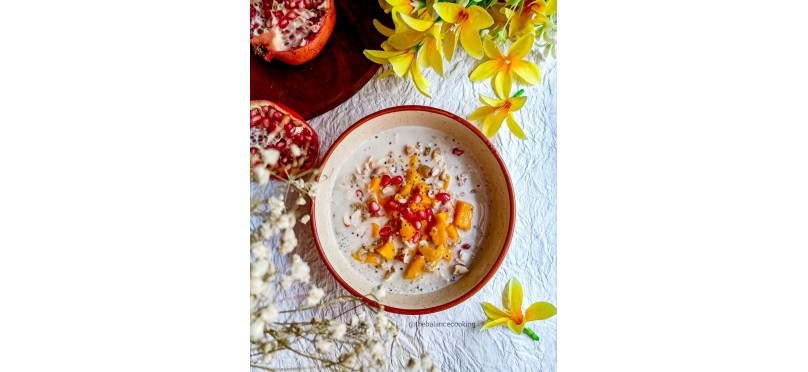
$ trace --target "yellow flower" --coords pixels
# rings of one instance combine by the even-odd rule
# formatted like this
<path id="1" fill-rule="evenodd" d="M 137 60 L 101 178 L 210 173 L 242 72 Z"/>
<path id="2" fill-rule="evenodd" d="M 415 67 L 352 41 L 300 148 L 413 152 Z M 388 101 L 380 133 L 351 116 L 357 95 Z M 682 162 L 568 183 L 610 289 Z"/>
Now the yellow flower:
<path id="1" fill-rule="evenodd" d="M 555 14 L 556 10 L 556 0 L 550 0 L 548 3 L 543 0 L 526 0 L 519 14 L 512 17 L 509 27 L 509 33 L 511 36 L 518 37 L 528 33 L 532 33 L 536 25 L 543 23 L 547 20 L 547 16 Z M 518 13 L 518 10 L 513 11 Z"/>
<path id="2" fill-rule="evenodd" d="M 432 16 L 426 11 L 426 2 L 422 1 L 398 0 L 386 0 L 387 4 L 391 7 L 394 21 L 398 18 L 402 20 L 404 24 L 418 31 L 426 31 L 433 23 Z M 401 31 L 397 22 L 396 32 Z M 416 17 L 411 16 L 414 12 Z"/>
<path id="3" fill-rule="evenodd" d="M 496 326 L 507 325 L 514 334 L 521 334 L 525 329 L 525 324 L 530 321 L 537 320 L 544 320 L 556 315 L 557 311 L 555 306 L 546 302 L 537 302 L 529 306 L 523 315 L 521 307 L 523 294 L 521 285 L 517 279 L 513 278 L 507 284 L 503 293 L 503 302 L 504 310 L 498 308 L 492 304 L 485 302 L 482 305 L 484 311 L 489 320 L 482 325 L 482 331 Z"/>
<path id="4" fill-rule="evenodd" d="M 365 50 L 364 55 L 373 62 L 380 64 L 390 64 L 395 74 L 406 79 L 411 76 L 416 87 L 423 95 L 431 98 L 428 89 L 431 83 L 422 76 L 416 56 L 417 54 L 417 47 L 413 47 L 405 50 L 390 50 L 388 45 L 383 44 L 383 50 Z"/>
<path id="5" fill-rule="evenodd" d="M 510 46 L 507 55 L 503 55 L 496 46 L 492 40 L 485 39 L 485 54 L 491 59 L 478 66 L 470 75 L 470 81 L 478 81 L 487 79 L 493 76 L 492 85 L 495 91 L 501 97 L 508 97 L 510 94 L 514 74 L 530 85 L 537 84 L 540 80 L 540 68 L 534 63 L 524 59 L 530 51 L 534 42 L 534 37 L 531 33 L 519 39 Z"/>
<path id="6" fill-rule="evenodd" d="M 468 116 L 468 120 L 478 121 L 482 121 L 481 131 L 488 137 L 493 137 L 501 127 L 503 121 L 507 121 L 508 127 L 513 134 L 521 139 L 527 139 L 527 137 L 513 116 L 513 112 L 517 111 L 523 107 L 526 102 L 527 98 L 520 95 L 525 91 L 521 90 L 515 96 L 505 99 L 496 99 L 486 96 L 480 95 L 480 100 L 484 106 L 478 108 Z"/>
<path id="7" fill-rule="evenodd" d="M 433 6 L 437 13 L 445 22 L 457 25 L 457 32 L 460 36 L 460 40 L 461 44 L 468 54 L 477 59 L 482 58 L 483 53 L 479 30 L 490 27 L 494 22 L 492 18 L 485 9 L 476 5 L 466 8 L 458 4 L 443 2 L 433 4 Z M 453 52 L 456 45 L 456 36 L 453 36 L 448 40 L 449 34 L 447 34 L 447 47 Z"/>
<path id="8" fill-rule="evenodd" d="M 436 71 L 441 76 L 443 76 L 443 53 L 441 48 L 440 25 L 435 24 L 425 32 L 420 32 L 413 30 L 409 30 L 400 33 L 396 33 L 389 37 L 388 41 L 389 45 L 396 49 L 401 50 L 411 48 L 416 46 L 420 49 L 418 53 L 418 60 L 421 67 L 425 66 L 430 67 Z"/>

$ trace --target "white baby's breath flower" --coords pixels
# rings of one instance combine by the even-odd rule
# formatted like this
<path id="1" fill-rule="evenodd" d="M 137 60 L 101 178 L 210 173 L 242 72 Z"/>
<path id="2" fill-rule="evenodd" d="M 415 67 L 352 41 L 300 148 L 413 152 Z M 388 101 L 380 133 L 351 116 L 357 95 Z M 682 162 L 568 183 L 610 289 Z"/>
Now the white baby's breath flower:
<path id="1" fill-rule="evenodd" d="M 269 182 L 269 171 L 264 167 L 260 166 L 253 168 L 253 177 L 254 181 L 260 185 L 263 185 Z"/>
<path id="2" fill-rule="evenodd" d="M 306 299 L 306 306 L 313 306 L 317 304 L 321 301 L 325 294 L 325 292 L 320 288 L 316 286 L 312 285 L 309 290 L 308 295 Z"/>
<path id="3" fill-rule="evenodd" d="M 388 319 L 385 313 L 381 312 L 376 315 L 375 322 L 375 327 L 377 332 L 381 335 L 383 335 L 387 333 L 390 324 Z"/>
<path id="4" fill-rule="evenodd" d="M 360 321 L 357 315 L 353 314 L 355 315 L 352 315 L 350 321 L 349 320 L 349 325 L 353 327 L 358 326 Z"/>
<path id="5" fill-rule="evenodd" d="M 308 213 L 300 218 L 300 222 L 305 225 L 306 224 L 310 221 L 310 216 Z"/>
<path id="6" fill-rule="evenodd" d="M 302 259 L 299 255 L 295 254 L 292 258 L 291 278 L 302 283 L 308 283 L 310 279 L 310 268 L 308 264 L 304 261 Z"/>
<path id="7" fill-rule="evenodd" d="M 305 205 L 306 203 L 305 197 L 301 196 L 297 199 L 296 204 L 299 205 Z"/>
<path id="8" fill-rule="evenodd" d="M 345 353 L 340 356 L 339 360 L 341 364 L 345 366 L 352 367 L 356 364 L 357 359 L 357 355 L 354 353 Z"/>
<path id="9" fill-rule="evenodd" d="M 285 202 L 281 197 L 273 196 L 267 199 L 267 207 L 273 215 L 279 216 L 285 209 Z"/>
<path id="10" fill-rule="evenodd" d="M 263 279 L 257 278 L 252 278 L 250 281 L 250 295 L 257 297 L 263 297 L 266 295 L 267 287 L 266 283 Z"/>
<path id="11" fill-rule="evenodd" d="M 417 359 L 413 358 L 410 358 L 405 368 L 405 371 L 410 372 L 416 372 L 421 370 L 421 361 Z"/>
<path id="12" fill-rule="evenodd" d="M 261 318 L 257 318 L 251 323 L 250 328 L 250 337 L 251 341 L 259 341 L 264 338 L 264 334 L 265 322 Z"/>
<path id="13" fill-rule="evenodd" d="M 280 153 L 277 149 L 261 149 L 260 151 L 262 159 L 265 164 L 273 166 L 276 165 L 279 159 Z"/>
<path id="14" fill-rule="evenodd" d="M 309 193 L 313 194 L 317 191 L 319 187 L 319 183 L 315 182 L 312 182 L 309 187 Z"/>
<path id="15" fill-rule="evenodd" d="M 261 310 L 260 315 L 261 319 L 267 323 L 273 323 L 277 318 L 279 314 L 279 312 L 277 308 L 276 308 L 274 304 L 269 304 L 268 306 Z"/>
<path id="16" fill-rule="evenodd" d="M 289 228 L 285 230 L 283 235 L 281 239 L 281 243 L 277 251 L 283 255 L 291 253 L 298 244 L 298 241 L 293 230 Z"/>
<path id="17" fill-rule="evenodd" d="M 434 364 L 430 355 L 426 354 L 422 354 L 420 363 L 422 368 L 425 370 L 431 370 L 434 365 Z"/>
<path id="18" fill-rule="evenodd" d="M 379 341 L 373 341 L 371 345 L 369 345 L 371 360 L 378 364 L 383 364 L 385 360 L 385 349 L 383 344 Z"/>
<path id="19" fill-rule="evenodd" d="M 294 279 L 290 276 L 283 276 L 280 281 L 280 286 L 281 284 L 282 289 L 287 290 L 291 287 L 294 282 Z"/>
<path id="20" fill-rule="evenodd" d="M 305 188 L 305 182 L 301 179 L 297 179 L 293 181 L 294 186 L 298 189 L 302 189 L 301 190 Z"/>
<path id="21" fill-rule="evenodd" d="M 332 338 L 336 340 L 342 340 L 347 332 L 347 327 L 345 323 L 338 321 L 332 321 L 329 325 L 329 331 Z"/>
<path id="22" fill-rule="evenodd" d="M 334 344 L 330 341 L 328 339 L 322 338 L 318 338 L 316 342 L 315 343 L 315 347 L 318 352 L 322 353 L 326 353 L 331 350 Z"/>
<path id="23" fill-rule="evenodd" d="M 251 250 L 253 254 L 253 256 L 257 259 L 266 259 L 268 256 L 268 249 L 261 240 L 260 242 L 256 242 L 251 245 Z"/>
<path id="24" fill-rule="evenodd" d="M 258 259 L 251 263 L 250 269 L 250 273 L 252 278 L 260 278 L 264 276 L 268 272 L 269 268 L 269 262 L 264 259 Z"/>
<path id="25" fill-rule="evenodd" d="M 291 154 L 295 157 L 299 157 L 302 153 L 300 147 L 295 144 L 292 144 L 290 147 Z"/>

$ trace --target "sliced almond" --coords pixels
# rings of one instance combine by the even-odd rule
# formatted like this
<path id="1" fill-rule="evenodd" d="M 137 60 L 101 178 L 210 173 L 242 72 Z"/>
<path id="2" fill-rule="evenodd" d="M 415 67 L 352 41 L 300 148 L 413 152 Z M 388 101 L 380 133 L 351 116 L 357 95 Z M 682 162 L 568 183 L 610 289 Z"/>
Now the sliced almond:
<path id="1" fill-rule="evenodd" d="M 463 275 L 469 272 L 468 268 L 465 265 L 459 264 L 457 265 L 455 265 L 453 273 L 453 275 Z"/>

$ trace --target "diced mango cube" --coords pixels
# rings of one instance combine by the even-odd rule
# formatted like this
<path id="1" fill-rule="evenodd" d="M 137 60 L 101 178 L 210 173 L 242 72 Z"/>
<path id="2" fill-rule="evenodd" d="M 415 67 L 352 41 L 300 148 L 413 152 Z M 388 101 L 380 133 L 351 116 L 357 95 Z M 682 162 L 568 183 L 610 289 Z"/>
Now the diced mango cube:
<path id="1" fill-rule="evenodd" d="M 444 260 L 444 261 L 448 262 L 451 260 L 452 256 L 452 251 L 450 248 L 443 246 L 441 246 L 438 248 L 442 250 L 442 257 Z"/>
<path id="2" fill-rule="evenodd" d="M 471 224 L 473 216 L 473 206 L 466 202 L 462 201 L 458 201 L 455 207 L 455 212 L 454 223 L 459 229 L 467 230 L 471 229 Z"/>
<path id="3" fill-rule="evenodd" d="M 447 245 L 447 236 L 446 225 L 444 222 L 438 221 L 432 228 L 430 231 L 430 237 L 432 238 L 432 242 L 436 245 Z"/>
<path id="4" fill-rule="evenodd" d="M 405 241 L 409 241 L 414 235 L 417 231 L 414 226 L 405 220 L 402 219 L 402 224 L 400 230 L 400 235 L 402 240 Z"/>
<path id="5" fill-rule="evenodd" d="M 423 255 L 416 255 L 411 261 L 404 273 L 404 279 L 414 280 L 419 278 L 423 275 L 424 271 L 424 267 L 426 262 Z"/>
<path id="6" fill-rule="evenodd" d="M 357 261 L 361 262 L 362 261 L 359 254 L 359 250 L 358 250 L 353 253 L 353 258 Z"/>
<path id="7" fill-rule="evenodd" d="M 389 241 L 376 248 L 376 252 L 383 257 L 389 260 L 394 258 L 396 253 L 395 247 L 393 241 Z"/>
<path id="8" fill-rule="evenodd" d="M 448 236 L 448 238 L 452 241 L 456 243 L 460 240 L 459 234 L 455 226 L 453 225 L 449 225 L 446 229 Z"/>
<path id="9" fill-rule="evenodd" d="M 414 154 L 410 156 L 409 162 L 409 166 L 413 168 L 415 168 L 419 161 L 418 155 Z"/>
<path id="10" fill-rule="evenodd" d="M 439 222 L 437 223 L 442 223 L 447 224 L 448 218 L 448 212 L 442 212 L 434 214 L 435 219 Z"/>
<path id="11" fill-rule="evenodd" d="M 442 257 L 443 251 L 432 247 L 428 245 L 422 245 L 418 247 L 419 252 L 423 255 L 426 260 L 431 261 L 437 261 Z"/>
<path id="12" fill-rule="evenodd" d="M 374 238 L 378 237 L 380 229 L 379 225 L 376 223 L 372 223 L 372 238 Z"/>
<path id="13" fill-rule="evenodd" d="M 378 259 L 378 255 L 376 253 L 370 252 L 372 253 L 368 253 L 367 258 L 366 256 L 365 262 L 371 264 L 378 266 L 380 263 Z"/>

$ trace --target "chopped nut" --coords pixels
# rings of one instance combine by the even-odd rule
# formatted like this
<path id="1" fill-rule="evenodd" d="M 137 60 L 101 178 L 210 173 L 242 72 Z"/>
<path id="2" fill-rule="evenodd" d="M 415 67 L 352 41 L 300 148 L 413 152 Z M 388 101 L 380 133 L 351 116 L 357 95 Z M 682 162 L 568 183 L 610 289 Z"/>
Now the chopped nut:
<path id="1" fill-rule="evenodd" d="M 392 172 L 389 167 L 385 166 L 382 166 L 377 168 L 373 171 L 373 175 L 388 175 L 392 174 Z"/>
<path id="2" fill-rule="evenodd" d="M 351 216 L 350 212 L 346 211 L 344 215 L 343 222 L 344 226 L 349 227 L 351 226 Z"/>
<path id="3" fill-rule="evenodd" d="M 432 150 L 432 148 L 428 146 L 424 148 L 423 155 L 425 156 L 429 156 Z"/>
<path id="4" fill-rule="evenodd" d="M 395 192 L 395 188 L 392 186 L 387 186 L 382 189 L 382 195 L 387 196 L 393 195 Z"/>
<path id="5" fill-rule="evenodd" d="M 418 166 L 417 170 L 420 175 L 424 178 L 428 178 L 432 172 L 432 168 L 426 165 L 422 164 Z"/>
<path id="6" fill-rule="evenodd" d="M 407 145 L 406 147 L 405 145 L 405 154 L 409 156 L 416 154 L 417 151 L 415 147 Z"/>
<path id="7" fill-rule="evenodd" d="M 454 268 L 453 275 L 463 275 L 469 272 L 468 268 L 464 265 L 460 264 L 457 264 Z"/>

